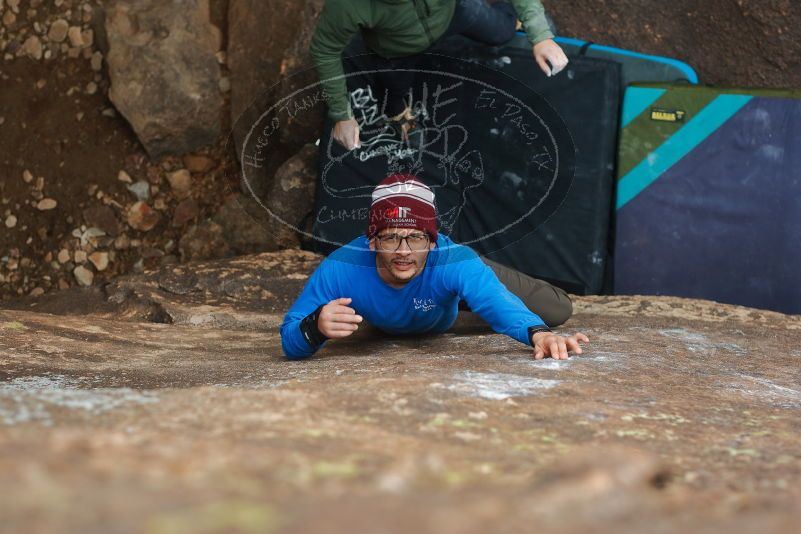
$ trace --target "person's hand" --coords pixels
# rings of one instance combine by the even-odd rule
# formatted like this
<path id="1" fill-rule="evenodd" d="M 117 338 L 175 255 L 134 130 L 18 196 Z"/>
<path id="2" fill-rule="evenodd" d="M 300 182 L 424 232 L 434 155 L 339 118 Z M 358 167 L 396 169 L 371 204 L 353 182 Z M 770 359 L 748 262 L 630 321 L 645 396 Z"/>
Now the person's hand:
<path id="1" fill-rule="evenodd" d="M 533 54 L 536 61 L 544 73 L 549 77 L 555 75 L 564 69 L 568 63 L 568 59 L 561 47 L 556 42 L 551 39 L 547 39 L 537 43 L 533 47 Z M 550 68 L 547 62 L 550 62 Z"/>
<path id="2" fill-rule="evenodd" d="M 334 139 L 348 150 L 352 150 L 360 147 L 359 132 L 358 122 L 354 119 L 350 119 L 342 121 L 337 121 L 333 129 L 332 135 Z"/>
<path id="3" fill-rule="evenodd" d="M 534 358 L 538 360 L 550 355 L 554 359 L 568 359 L 568 353 L 572 351 L 579 355 L 583 352 L 579 342 L 589 343 L 588 337 L 581 333 L 565 337 L 554 334 L 550 332 L 537 332 L 532 337 L 532 344 L 534 347 Z"/>
<path id="4" fill-rule="evenodd" d="M 358 323 L 362 322 L 363 318 L 359 315 L 357 315 L 354 309 L 348 306 L 352 300 L 351 298 L 340 298 L 331 301 L 322 308 L 318 317 L 318 328 L 321 333 L 329 339 L 338 338 L 343 338 L 348 336 L 358 329 Z"/>

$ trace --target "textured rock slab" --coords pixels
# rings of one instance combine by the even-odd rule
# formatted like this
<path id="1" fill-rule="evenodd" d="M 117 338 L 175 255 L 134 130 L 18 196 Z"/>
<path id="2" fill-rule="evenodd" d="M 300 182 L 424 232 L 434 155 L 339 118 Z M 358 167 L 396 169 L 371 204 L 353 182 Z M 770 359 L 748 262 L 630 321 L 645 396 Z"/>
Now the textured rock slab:
<path id="1" fill-rule="evenodd" d="M 297 28 L 301 24 L 302 4 L 294 0 L 230 0 L 228 17 L 229 25 L 228 48 L 228 64 L 231 71 L 232 91 L 232 122 L 236 122 L 247 110 L 256 98 L 278 82 L 281 72 L 281 64 L 286 50 L 295 41 Z"/>
<path id="2" fill-rule="evenodd" d="M 228 329 L 207 325 L 133 323 L 93 316 L 56 316 L 26 311 L 0 311 L 0 513 L 9 527 L 28 531 L 34 526 L 68 532 L 136 531 L 187 530 L 282 532 L 483 532 L 500 528 L 508 532 L 528 532 L 535 523 L 541 531 L 645 531 L 658 524 L 663 531 L 791 532 L 801 517 L 801 457 L 797 437 L 801 428 L 801 318 L 680 299 L 603 297 L 577 301 L 578 313 L 563 331 L 585 331 L 593 342 L 585 355 L 561 362 L 532 360 L 529 348 L 472 323 L 439 337 L 399 338 L 370 337 L 332 344 L 307 362 L 284 362 L 276 329 Z M 208 282 L 225 278 L 197 268 L 181 273 L 166 271 L 136 278 L 139 292 L 145 282 L 167 302 L 171 297 L 189 309 L 227 286 Z M 245 290 L 226 305 L 243 311 L 254 304 Z"/>
<path id="3" fill-rule="evenodd" d="M 285 162 L 278 170 L 274 178 L 271 190 L 267 198 L 267 205 L 272 215 L 270 221 L 276 244 L 282 248 L 291 248 L 299 246 L 302 235 L 298 232 L 311 228 L 316 182 L 318 159 L 316 146 L 312 144 L 306 144 L 300 152 Z"/>
<path id="4" fill-rule="evenodd" d="M 116 278 L 113 282 L 90 290 L 70 290 L 3 303 L 8 309 L 23 310 L 59 315 L 83 315 L 120 321 L 199 325 L 251 330 L 272 330 L 280 323 L 283 313 L 291 304 L 323 257 L 296 249 L 229 259 L 203 262 L 162 268 L 158 271 Z"/>
<path id="5" fill-rule="evenodd" d="M 221 229 L 222 237 L 233 252 L 237 255 L 296 248 L 311 235 L 311 228 L 317 167 L 317 146 L 308 143 L 301 150 L 278 167 L 264 201 L 260 199 L 255 189 L 249 187 L 244 192 L 230 195 L 212 219 Z"/>
<path id="6" fill-rule="evenodd" d="M 242 165 L 251 165 L 248 177 L 242 180 L 243 190 L 248 186 L 258 198 L 263 198 L 269 188 L 274 171 L 291 152 L 273 142 L 254 162 L 242 157 L 242 151 L 248 136 L 258 137 L 260 117 L 279 99 L 280 90 L 281 62 L 286 49 L 293 43 L 297 26 L 301 23 L 302 6 L 295 0 L 231 0 L 229 4 L 228 61 L 231 83 L 231 112 L 232 136 L 238 159 Z"/>
<path id="7" fill-rule="evenodd" d="M 287 158 L 301 150 L 304 145 L 315 142 L 322 128 L 325 108 L 321 89 L 315 86 L 318 77 L 309 57 L 309 43 L 325 0 L 304 0 L 300 1 L 272 0 L 266 2 L 249 0 L 231 0 L 229 14 L 229 65 L 232 85 L 231 98 L 233 138 L 243 170 L 242 188 L 253 192 L 256 197 L 265 198 L 271 188 L 275 171 Z"/>
<path id="8" fill-rule="evenodd" d="M 220 31 L 210 23 L 208 0 L 189 0 L 182 2 L 164 2 L 153 0 L 136 0 L 114 3 L 106 7 L 105 32 L 110 47 L 106 57 L 111 81 L 109 96 L 116 107 L 130 123 L 151 157 L 156 158 L 166 154 L 182 154 L 214 142 L 220 134 L 223 99 L 219 89 L 220 71 L 215 55 L 221 46 Z"/>
<path id="9" fill-rule="evenodd" d="M 324 0 L 305 0 L 302 5 L 301 22 L 296 29 L 295 38 L 291 46 L 286 50 L 281 66 L 281 72 L 286 75 L 281 81 L 281 96 L 293 95 L 302 89 L 319 82 L 319 76 L 313 64 L 309 51 L 316 24 L 324 5 Z M 325 107 L 322 101 L 310 106 L 303 102 L 303 97 L 309 98 L 308 92 L 304 92 L 297 98 L 291 98 L 284 103 L 288 111 L 285 123 L 280 131 L 282 142 L 297 150 L 306 143 L 313 142 L 320 134 L 324 121 Z M 296 112 L 301 108 L 303 112 Z"/>
<path id="10" fill-rule="evenodd" d="M 238 254 L 250 254 L 257 252 L 278 250 L 278 246 L 269 213 L 265 208 L 264 203 L 254 197 L 247 194 L 236 193 L 229 196 L 213 218 L 214 223 L 220 226 L 223 238 L 229 247 Z"/>

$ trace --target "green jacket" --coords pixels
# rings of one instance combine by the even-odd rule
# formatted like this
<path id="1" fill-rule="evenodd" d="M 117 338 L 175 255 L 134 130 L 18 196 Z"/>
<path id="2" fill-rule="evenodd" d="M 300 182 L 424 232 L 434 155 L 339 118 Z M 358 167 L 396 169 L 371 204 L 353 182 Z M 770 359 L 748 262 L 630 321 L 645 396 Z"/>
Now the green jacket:
<path id="1" fill-rule="evenodd" d="M 457 0 L 326 0 L 311 42 L 311 56 L 317 68 L 327 100 L 329 117 L 336 121 L 344 120 L 354 117 L 349 102 L 342 62 L 342 53 L 354 35 L 360 30 L 368 47 L 380 55 L 388 58 L 401 57 L 423 52 L 446 31 L 452 18 Z M 540 0 L 510 0 L 514 7 L 532 44 L 554 37 L 549 29 Z"/>

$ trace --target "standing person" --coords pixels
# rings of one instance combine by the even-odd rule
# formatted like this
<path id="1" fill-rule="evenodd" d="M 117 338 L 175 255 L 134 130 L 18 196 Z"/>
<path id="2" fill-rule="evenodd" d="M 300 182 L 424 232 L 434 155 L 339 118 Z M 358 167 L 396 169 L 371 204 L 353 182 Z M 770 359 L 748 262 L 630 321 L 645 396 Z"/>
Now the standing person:
<path id="1" fill-rule="evenodd" d="M 566 293 L 544 282 L 503 267 L 489 265 L 470 248 L 457 244 L 437 231 L 433 191 L 415 177 L 407 175 L 393 175 L 381 182 L 373 191 L 367 232 L 334 252 L 320 264 L 285 317 L 280 329 L 284 354 L 291 359 L 307 358 L 316 352 L 327 340 L 346 337 L 356 331 L 363 320 L 390 334 L 444 333 L 455 323 L 460 301 L 465 301 L 469 308 L 490 324 L 494 330 L 533 347 L 535 358 L 568 359 L 568 352 L 582 353 L 580 342 L 589 342 L 585 335 L 559 336 L 549 329 L 566 321 L 572 313 L 572 304 Z M 504 284 L 503 280 L 513 280 L 517 294 L 513 294 Z"/>
<path id="2" fill-rule="evenodd" d="M 360 31 L 368 48 L 375 53 L 374 65 L 377 82 L 387 93 L 385 114 L 404 136 L 415 124 L 409 102 L 404 101 L 413 80 L 413 69 L 421 54 L 446 37 L 459 34 L 493 46 L 502 45 L 514 37 L 518 17 L 531 43 L 535 60 L 547 76 L 559 73 L 569 62 L 563 51 L 554 41 L 540 0 L 479 0 L 326 0 L 311 42 L 311 53 L 327 96 L 328 115 L 335 123 L 332 133 L 334 139 L 349 150 L 359 147 L 359 127 L 350 107 L 342 62 L 342 53 L 354 35 Z"/>

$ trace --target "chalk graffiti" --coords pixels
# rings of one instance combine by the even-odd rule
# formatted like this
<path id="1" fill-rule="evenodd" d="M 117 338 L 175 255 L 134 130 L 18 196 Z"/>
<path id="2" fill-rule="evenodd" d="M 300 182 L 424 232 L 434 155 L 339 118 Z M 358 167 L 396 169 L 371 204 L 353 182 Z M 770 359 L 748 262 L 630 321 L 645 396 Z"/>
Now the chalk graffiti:
<path id="1" fill-rule="evenodd" d="M 400 173 L 419 175 L 443 201 L 438 212 L 438 224 L 443 235 L 467 228 L 458 224 L 465 212 L 474 213 L 473 203 L 490 199 L 514 199 L 507 219 L 479 235 L 459 236 L 459 241 L 466 245 L 506 232 L 540 208 L 551 193 L 564 166 L 562 152 L 550 127 L 532 105 L 539 105 L 541 99 L 521 85 L 502 80 L 469 78 L 440 66 L 440 70 L 421 70 L 405 98 L 415 118 L 415 129 L 403 140 L 387 115 L 388 91 L 371 82 L 380 71 L 348 72 L 349 102 L 360 130 L 360 147 L 348 151 L 327 135 L 320 139 L 322 167 L 320 171 L 317 194 L 330 200 L 317 207 L 315 227 L 342 222 L 345 227 L 360 225 L 367 220 L 372 189 L 385 176 Z M 323 232 L 313 234 L 289 224 L 267 208 L 251 183 L 264 182 L 263 171 L 280 146 L 281 129 L 302 120 L 300 116 L 322 106 L 326 96 L 318 82 L 298 89 L 276 101 L 251 124 L 240 150 L 244 186 L 263 209 L 298 233 L 327 243 L 342 245 L 325 239 Z M 362 181 L 342 179 L 343 172 L 366 172 L 371 178 Z M 344 204 L 333 199 L 349 199 Z"/>
<path id="2" fill-rule="evenodd" d="M 387 174 L 404 173 L 421 175 L 425 173 L 424 158 L 434 162 L 441 175 L 440 179 L 429 180 L 428 185 L 435 189 L 452 184 L 461 184 L 461 202 L 438 215 L 441 229 L 446 233 L 451 231 L 468 199 L 469 190 L 480 187 L 485 180 L 484 160 L 479 149 L 465 151 L 469 140 L 467 128 L 456 120 L 457 91 L 464 85 L 463 80 L 451 83 L 430 85 L 424 81 L 417 96 L 410 88 L 409 99 L 412 111 L 416 118 L 415 136 L 403 141 L 388 123 L 388 117 L 383 111 L 386 106 L 386 91 L 381 100 L 375 96 L 373 87 L 368 85 L 354 89 L 349 94 L 350 104 L 360 128 L 360 148 L 349 152 L 342 152 L 333 139 L 329 139 L 327 150 L 329 158 L 322 172 L 322 184 L 332 196 L 352 196 L 359 193 L 358 188 L 344 188 L 327 180 L 329 172 L 348 158 L 354 158 L 362 163 L 378 158 L 385 158 Z M 375 184 L 368 184 L 362 188 L 364 196 L 368 196 Z"/>

